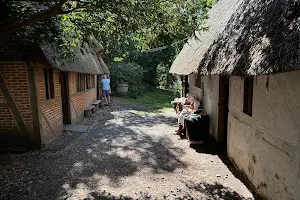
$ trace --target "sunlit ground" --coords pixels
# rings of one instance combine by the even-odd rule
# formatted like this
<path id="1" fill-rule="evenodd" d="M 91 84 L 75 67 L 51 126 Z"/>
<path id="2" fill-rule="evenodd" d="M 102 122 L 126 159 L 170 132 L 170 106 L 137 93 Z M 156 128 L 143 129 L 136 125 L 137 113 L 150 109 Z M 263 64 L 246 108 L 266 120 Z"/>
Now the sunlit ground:
<path id="1" fill-rule="evenodd" d="M 168 107 L 159 112 L 147 112 L 147 108 L 138 104 L 119 101 L 115 99 L 110 107 L 106 107 L 93 117 L 93 122 L 88 132 L 81 134 L 76 133 L 64 134 L 51 144 L 39 151 L 16 155 L 1 155 L 0 172 L 1 180 L 0 184 L 1 190 L 0 199 L 226 199 L 231 200 L 254 199 L 252 195 L 242 182 L 234 176 L 216 152 L 203 148 L 197 151 L 189 146 L 188 142 L 173 134 L 176 128 L 176 116 L 173 112 L 170 103 L 170 98 L 165 98 L 165 103 Z M 158 98 L 159 105 L 163 105 L 163 100 Z M 153 98 L 143 97 L 145 101 Z"/>

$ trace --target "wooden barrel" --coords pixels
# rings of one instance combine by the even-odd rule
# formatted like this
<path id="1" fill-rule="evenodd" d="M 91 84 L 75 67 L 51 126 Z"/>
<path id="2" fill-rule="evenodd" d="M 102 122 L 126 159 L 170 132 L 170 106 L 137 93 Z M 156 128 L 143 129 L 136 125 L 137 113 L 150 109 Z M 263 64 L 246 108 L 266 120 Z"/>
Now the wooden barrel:
<path id="1" fill-rule="evenodd" d="M 118 83 L 116 89 L 117 94 L 122 95 L 126 95 L 128 91 L 128 83 Z"/>

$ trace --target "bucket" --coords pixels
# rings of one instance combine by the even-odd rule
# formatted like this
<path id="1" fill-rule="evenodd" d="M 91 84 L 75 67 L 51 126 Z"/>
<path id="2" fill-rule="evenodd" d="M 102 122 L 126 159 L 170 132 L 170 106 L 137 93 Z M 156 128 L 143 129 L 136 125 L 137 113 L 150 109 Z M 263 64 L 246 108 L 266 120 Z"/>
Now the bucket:
<path id="1" fill-rule="evenodd" d="M 117 94 L 122 95 L 126 95 L 128 91 L 128 83 L 121 83 L 117 84 L 116 90 Z"/>

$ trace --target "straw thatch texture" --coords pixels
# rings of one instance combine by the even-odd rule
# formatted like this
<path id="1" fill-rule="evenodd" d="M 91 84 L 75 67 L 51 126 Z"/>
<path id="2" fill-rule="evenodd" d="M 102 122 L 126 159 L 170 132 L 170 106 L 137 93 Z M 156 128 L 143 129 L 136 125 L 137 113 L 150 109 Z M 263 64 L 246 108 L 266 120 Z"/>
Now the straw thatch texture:
<path id="1" fill-rule="evenodd" d="M 95 54 L 98 52 L 103 52 L 104 50 L 103 46 L 93 37 L 91 38 L 90 39 L 90 44 L 85 43 L 84 45 L 87 50 L 92 53 Z"/>
<path id="2" fill-rule="evenodd" d="M 172 65 L 170 72 L 176 74 L 189 74 L 197 71 L 203 75 L 216 74 L 239 75 L 259 75 L 296 70 L 300 70 L 300 4 L 298 0 L 239 0 L 220 0 L 213 8 L 210 13 L 210 20 L 208 21 L 209 31 L 199 33 L 199 41 L 194 38 L 190 39 Z"/>
<path id="3" fill-rule="evenodd" d="M 190 74 L 197 71 L 200 63 L 203 58 L 205 53 L 213 43 L 214 41 L 218 39 L 219 34 L 224 30 L 227 24 L 235 10 L 239 5 L 239 0 L 220 0 L 209 12 L 209 19 L 207 20 L 207 24 L 209 27 L 209 31 L 202 31 L 196 33 L 196 37 L 192 37 L 184 46 L 180 53 L 176 58 L 171 67 L 170 73 L 181 75 L 185 75 Z"/>
<path id="4" fill-rule="evenodd" d="M 106 64 L 101 57 L 99 51 L 96 56 L 97 56 L 98 60 L 99 61 L 101 66 L 104 73 L 105 74 L 110 74 L 110 72 L 107 65 Z"/>
<path id="5" fill-rule="evenodd" d="M 73 61 L 65 60 L 59 58 L 59 54 L 56 48 L 49 45 L 42 45 L 41 48 L 43 52 L 43 53 L 50 64 L 55 68 L 63 71 L 67 71 L 83 73 L 94 74 L 100 74 L 109 73 L 108 69 L 102 58 L 100 62 L 96 56 L 96 52 L 99 51 L 103 50 L 102 46 L 91 48 L 85 45 L 84 44 L 85 48 L 76 48 L 74 52 L 74 56 Z M 104 68 L 105 70 L 102 69 Z"/>

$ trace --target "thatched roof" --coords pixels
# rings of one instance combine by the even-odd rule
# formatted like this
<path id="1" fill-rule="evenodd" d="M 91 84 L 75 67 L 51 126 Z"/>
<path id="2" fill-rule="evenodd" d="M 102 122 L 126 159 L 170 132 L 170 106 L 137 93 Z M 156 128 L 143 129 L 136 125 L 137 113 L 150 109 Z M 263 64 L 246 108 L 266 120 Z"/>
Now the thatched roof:
<path id="1" fill-rule="evenodd" d="M 42 49 L 43 53 L 50 64 L 55 68 L 64 71 L 77 72 L 81 73 L 96 74 L 100 74 L 109 73 L 108 67 L 102 59 L 99 52 L 103 51 L 103 47 L 95 40 L 90 46 L 86 44 L 81 46 L 76 47 L 74 51 L 74 58 L 72 58 L 72 61 L 63 59 L 60 57 L 56 47 L 54 47 L 48 44 L 40 45 L 41 49 Z"/>
<path id="2" fill-rule="evenodd" d="M 96 54 L 96 55 L 98 59 L 98 62 L 99 60 L 101 67 L 102 65 L 102 69 L 104 73 L 105 74 L 110 74 L 109 70 L 106 64 L 103 60 L 99 52 L 97 53 Z"/>
<path id="3" fill-rule="evenodd" d="M 192 38 L 186 43 L 171 67 L 170 73 L 182 75 L 186 75 L 197 71 L 204 75 L 215 74 L 238 75 L 260 75 L 287 71 L 300 70 L 300 4 L 298 0 L 274 0 L 270 1 L 260 0 L 219 0 L 210 12 L 210 18 L 208 21 L 209 31 L 197 33 L 198 39 Z"/>

